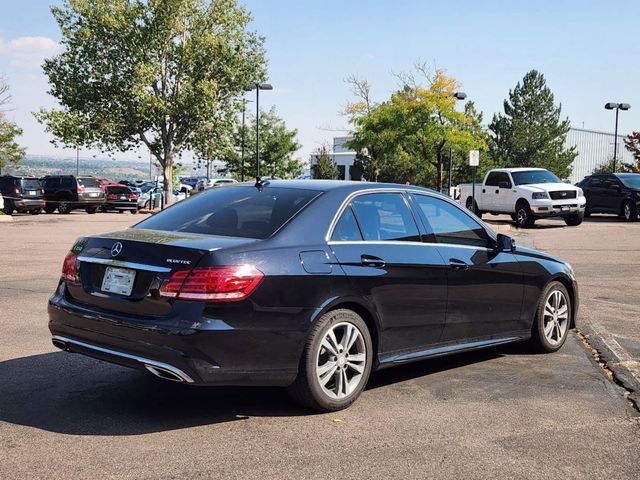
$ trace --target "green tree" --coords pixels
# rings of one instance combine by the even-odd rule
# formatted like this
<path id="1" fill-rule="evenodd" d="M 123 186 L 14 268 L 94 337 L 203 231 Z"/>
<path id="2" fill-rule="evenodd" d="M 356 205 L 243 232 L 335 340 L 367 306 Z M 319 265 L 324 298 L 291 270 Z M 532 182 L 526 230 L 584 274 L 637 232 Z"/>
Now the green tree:
<path id="1" fill-rule="evenodd" d="M 632 154 L 634 158 L 635 164 L 626 164 L 621 162 L 621 165 L 631 172 L 640 173 L 640 131 L 634 131 L 625 138 L 624 141 L 626 147 Z"/>
<path id="2" fill-rule="evenodd" d="M 486 136 L 480 127 L 481 117 L 475 110 L 472 103 L 468 103 L 464 111 L 456 111 L 454 94 L 460 86 L 458 81 L 438 69 L 433 76 L 426 75 L 428 83 L 426 87 L 419 85 L 412 76 L 403 77 L 404 85 L 385 102 L 378 104 L 359 102 L 353 105 L 360 108 L 352 108 L 355 113 L 351 118 L 354 127 L 354 134 L 349 146 L 358 152 L 355 164 L 368 180 L 429 185 L 442 188 L 444 166 L 447 162 L 450 148 L 456 151 L 466 152 L 472 149 L 486 150 Z"/>
<path id="3" fill-rule="evenodd" d="M 43 68 L 51 86 L 50 92 L 59 102 L 61 109 L 43 110 L 35 114 L 57 140 L 65 144 L 124 151 L 136 149 L 142 142 L 148 147 L 163 169 L 165 190 L 170 193 L 173 184 L 172 168 L 175 158 L 185 149 L 212 155 L 211 138 L 224 137 L 230 117 L 237 111 L 239 98 L 248 86 L 265 79 L 265 63 L 262 38 L 246 29 L 251 19 L 249 12 L 232 0 L 65 0 L 62 6 L 51 7 L 62 34 L 63 53 L 45 61 Z"/>
<path id="4" fill-rule="evenodd" d="M 295 178 L 301 174 L 303 169 L 302 163 L 298 160 L 293 158 L 293 154 L 301 147 L 297 140 L 297 129 L 289 130 L 283 120 L 277 116 L 275 108 L 271 108 L 269 111 L 261 111 L 259 119 L 260 159 L 260 175 L 283 179 Z M 245 123 L 244 142 L 244 179 L 256 177 L 256 116 L 248 116 Z M 240 178 L 241 172 L 242 125 L 237 121 L 234 133 L 234 149 L 226 156 L 227 170 L 236 178 Z"/>
<path id="5" fill-rule="evenodd" d="M 11 98 L 9 94 L 9 87 L 4 78 L 0 76 L 0 174 L 7 165 L 17 165 L 24 156 L 25 150 L 18 145 L 15 138 L 22 134 L 22 130 L 14 123 L 7 119 L 2 109 L 6 105 L 10 102 Z"/>
<path id="6" fill-rule="evenodd" d="M 561 178 L 568 178 L 571 172 L 571 165 L 578 154 L 574 146 L 566 150 L 564 145 L 570 126 L 568 118 L 561 120 L 561 105 L 555 106 L 553 94 L 547 85 L 544 76 L 536 70 L 532 70 L 524 76 L 522 83 L 518 82 L 514 90 L 509 90 L 509 98 L 504 101 L 504 114 L 495 114 L 489 128 L 492 134 L 490 143 L 491 153 L 497 163 L 503 166 L 522 167 L 536 167 L 548 169 Z"/>
<path id="7" fill-rule="evenodd" d="M 313 178 L 318 179 L 336 179 L 340 176 L 339 170 L 335 162 L 331 156 L 327 145 L 323 145 L 314 152 L 315 159 L 315 163 L 312 167 Z"/>

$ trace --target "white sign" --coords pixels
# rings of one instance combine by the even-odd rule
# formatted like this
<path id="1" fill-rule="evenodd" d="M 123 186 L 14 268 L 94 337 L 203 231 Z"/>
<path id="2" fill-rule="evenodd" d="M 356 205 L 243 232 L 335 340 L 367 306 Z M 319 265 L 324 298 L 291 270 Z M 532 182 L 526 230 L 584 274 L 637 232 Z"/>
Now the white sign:
<path id="1" fill-rule="evenodd" d="M 473 166 L 475 167 L 479 166 L 480 152 L 477 150 L 471 150 L 469 153 L 469 166 Z"/>

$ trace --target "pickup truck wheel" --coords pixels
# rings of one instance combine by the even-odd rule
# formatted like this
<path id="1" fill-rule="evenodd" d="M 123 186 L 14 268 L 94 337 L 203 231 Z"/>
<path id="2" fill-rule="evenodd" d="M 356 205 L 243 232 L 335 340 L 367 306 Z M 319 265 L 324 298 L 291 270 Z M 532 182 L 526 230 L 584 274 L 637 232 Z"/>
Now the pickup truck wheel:
<path id="1" fill-rule="evenodd" d="M 623 216 L 626 221 L 634 221 L 638 219 L 638 214 L 636 206 L 633 202 L 629 201 L 627 201 L 623 206 L 622 210 Z"/>
<path id="2" fill-rule="evenodd" d="M 517 226 L 521 228 L 529 228 L 534 225 L 535 219 L 527 203 L 521 200 L 516 206 L 515 221 Z"/>
<path id="3" fill-rule="evenodd" d="M 472 211 L 478 218 L 482 218 L 482 214 L 483 212 L 479 210 L 477 203 L 478 202 L 474 202 L 474 207 L 476 208 L 472 208 L 472 201 L 470 197 L 469 199 L 467 199 L 466 205 L 467 209 Z"/>
<path id="4" fill-rule="evenodd" d="M 583 221 L 584 215 L 582 214 L 573 214 L 565 217 L 564 218 L 565 223 L 569 226 L 576 226 L 580 225 Z"/>

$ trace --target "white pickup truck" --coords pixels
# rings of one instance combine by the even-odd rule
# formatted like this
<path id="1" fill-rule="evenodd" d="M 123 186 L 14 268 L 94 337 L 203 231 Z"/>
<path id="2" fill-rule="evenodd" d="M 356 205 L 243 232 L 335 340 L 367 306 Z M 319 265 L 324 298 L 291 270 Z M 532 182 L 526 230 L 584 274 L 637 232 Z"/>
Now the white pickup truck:
<path id="1" fill-rule="evenodd" d="M 490 170 L 486 175 L 482 184 L 475 184 L 475 205 L 472 204 L 472 184 L 463 184 L 458 186 L 460 193 L 459 202 L 480 217 L 483 213 L 500 214 L 509 214 L 519 227 L 531 227 L 537 218 L 548 217 L 562 217 L 569 226 L 579 225 L 583 220 L 586 203 L 586 199 L 581 188 L 563 182 L 548 170 L 536 168 L 505 168 Z"/>

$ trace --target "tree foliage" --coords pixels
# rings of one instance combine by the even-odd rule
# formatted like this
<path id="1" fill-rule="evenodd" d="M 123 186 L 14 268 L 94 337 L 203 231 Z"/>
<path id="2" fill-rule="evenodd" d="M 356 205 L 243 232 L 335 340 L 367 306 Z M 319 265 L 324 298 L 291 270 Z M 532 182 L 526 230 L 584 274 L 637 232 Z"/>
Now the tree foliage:
<path id="1" fill-rule="evenodd" d="M 621 163 L 622 166 L 627 169 L 624 171 L 630 171 L 636 173 L 640 173 L 640 131 L 634 131 L 625 138 L 624 141 L 626 147 L 633 155 L 635 164 L 631 164 Z"/>
<path id="2" fill-rule="evenodd" d="M 4 113 L 4 109 L 9 103 L 11 99 L 9 92 L 9 87 L 3 77 L 0 77 L 0 173 L 7 165 L 16 165 L 24 156 L 25 150 L 16 142 L 16 138 L 22 134 L 22 130 L 14 123 L 8 120 Z"/>
<path id="3" fill-rule="evenodd" d="M 62 5 L 51 8 L 62 33 L 63 53 L 45 61 L 43 68 L 51 87 L 50 92 L 60 103 L 60 109 L 42 110 L 35 115 L 59 141 L 65 144 L 124 151 L 146 145 L 164 169 L 166 191 L 170 191 L 172 184 L 172 165 L 177 155 L 185 149 L 197 150 L 206 155 L 218 154 L 211 145 L 229 133 L 229 119 L 237 112 L 238 99 L 247 87 L 265 79 L 265 63 L 262 38 L 246 29 L 251 15 L 234 0 L 65 0 Z"/>
<path id="4" fill-rule="evenodd" d="M 313 178 L 318 179 L 338 179 L 339 175 L 339 171 L 335 162 L 329 152 L 329 148 L 325 145 L 323 145 L 314 152 L 315 159 L 315 163 L 312 167 Z"/>
<path id="5" fill-rule="evenodd" d="M 568 178 L 571 172 L 571 165 L 577 155 L 575 147 L 566 150 L 564 145 L 570 126 L 568 118 L 561 120 L 561 105 L 554 105 L 554 96 L 541 73 L 531 69 L 509 94 L 509 98 L 503 102 L 504 114 L 495 114 L 489 128 L 492 134 L 490 144 L 492 157 L 500 166 L 523 167 L 536 167 L 548 169 L 561 178 Z"/>
<path id="6" fill-rule="evenodd" d="M 487 149 L 486 136 L 481 127 L 481 116 L 475 109 L 471 101 L 466 104 L 464 111 L 455 109 L 456 100 L 453 95 L 461 86 L 456 79 L 445 74 L 443 70 L 437 70 L 432 76 L 423 68 L 418 68 L 422 80 L 426 80 L 426 86 L 422 86 L 413 74 L 400 77 L 402 84 L 401 88 L 392 94 L 390 99 L 378 104 L 362 100 L 350 105 L 347 111 L 354 126 L 353 139 L 348 145 L 357 152 L 354 169 L 362 172 L 363 177 L 369 180 L 419 184 L 441 188 L 443 179 L 443 168 L 447 161 L 450 149 L 466 152 L 472 149 Z M 366 93 L 368 98 L 368 83 Z"/>
<path id="7" fill-rule="evenodd" d="M 297 140 L 297 129 L 289 130 L 283 120 L 278 116 L 274 107 L 267 111 L 261 111 L 259 116 L 260 164 L 260 175 L 283 179 L 295 178 L 302 173 L 303 167 L 300 161 L 293 158 L 293 154 L 301 147 Z M 244 132 L 244 179 L 256 177 L 256 116 L 249 115 L 246 120 Z M 242 165 L 241 154 L 243 132 L 241 123 L 237 122 L 234 129 L 233 142 L 234 147 L 225 158 L 227 165 L 227 170 L 236 178 L 240 178 Z"/>

